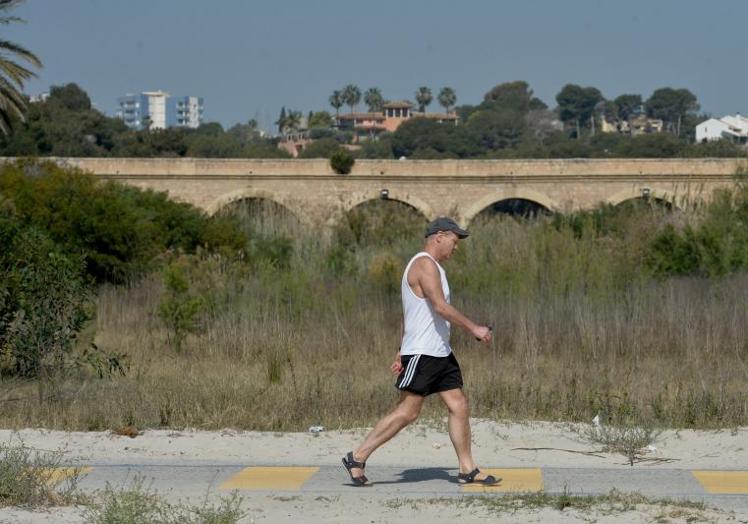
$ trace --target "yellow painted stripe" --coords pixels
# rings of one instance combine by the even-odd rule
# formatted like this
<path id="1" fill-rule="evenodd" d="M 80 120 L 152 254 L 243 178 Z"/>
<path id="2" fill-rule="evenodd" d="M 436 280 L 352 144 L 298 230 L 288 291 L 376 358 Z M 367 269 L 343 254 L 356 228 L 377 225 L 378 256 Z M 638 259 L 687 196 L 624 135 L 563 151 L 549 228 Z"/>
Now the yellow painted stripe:
<path id="1" fill-rule="evenodd" d="M 748 494 L 748 471 L 702 471 L 692 471 L 693 475 L 701 484 L 708 493 L 721 494 Z"/>
<path id="2" fill-rule="evenodd" d="M 309 478 L 319 471 L 319 467 L 248 467 L 239 472 L 223 483 L 219 488 L 223 490 L 239 489 L 248 490 L 275 490 L 292 491 L 300 489 Z"/>
<path id="3" fill-rule="evenodd" d="M 462 487 L 464 491 L 491 492 L 534 492 L 543 490 L 543 482 L 542 473 L 539 468 L 490 469 L 486 468 L 481 468 L 482 472 L 503 479 L 499 484 L 492 486 L 485 486 L 478 484 L 466 484 Z"/>
<path id="4" fill-rule="evenodd" d="M 48 484 L 52 485 L 56 485 L 62 482 L 66 479 L 73 476 L 77 473 L 79 477 L 87 474 L 91 471 L 92 467 L 81 467 L 79 468 L 52 468 L 45 471 L 48 475 Z"/>

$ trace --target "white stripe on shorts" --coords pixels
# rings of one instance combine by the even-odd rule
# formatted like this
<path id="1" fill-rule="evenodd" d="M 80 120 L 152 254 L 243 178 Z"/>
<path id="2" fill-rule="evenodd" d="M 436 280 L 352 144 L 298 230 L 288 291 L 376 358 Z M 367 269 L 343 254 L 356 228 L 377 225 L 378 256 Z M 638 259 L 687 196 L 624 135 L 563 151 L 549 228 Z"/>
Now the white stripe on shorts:
<path id="1" fill-rule="evenodd" d="M 403 379 L 398 387 L 401 388 L 409 386 L 415 373 L 418 361 L 421 355 L 418 354 L 411 358 L 409 362 Z"/>

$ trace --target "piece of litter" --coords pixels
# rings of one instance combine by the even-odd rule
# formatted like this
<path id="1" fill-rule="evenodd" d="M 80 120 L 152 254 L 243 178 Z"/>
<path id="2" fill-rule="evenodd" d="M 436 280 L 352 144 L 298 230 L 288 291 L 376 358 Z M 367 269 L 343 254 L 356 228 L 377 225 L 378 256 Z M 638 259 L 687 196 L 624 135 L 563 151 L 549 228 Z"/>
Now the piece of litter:
<path id="1" fill-rule="evenodd" d="M 439 449 L 441 448 L 441 444 L 435 442 L 435 443 L 432 444 L 432 447 L 435 449 Z"/>
<path id="2" fill-rule="evenodd" d="M 592 424 L 596 427 L 598 428 L 601 427 L 601 423 L 599 414 L 592 419 Z"/>
<path id="3" fill-rule="evenodd" d="M 322 426 L 311 426 L 308 431 L 311 433 L 316 434 L 318 434 L 324 431 L 324 427 Z"/>

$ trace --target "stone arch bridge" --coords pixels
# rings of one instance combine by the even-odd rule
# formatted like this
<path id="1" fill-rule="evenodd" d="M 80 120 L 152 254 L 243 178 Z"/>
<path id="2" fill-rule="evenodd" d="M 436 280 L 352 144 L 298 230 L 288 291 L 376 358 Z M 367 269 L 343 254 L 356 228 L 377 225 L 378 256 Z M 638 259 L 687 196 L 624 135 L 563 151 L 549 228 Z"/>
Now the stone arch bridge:
<path id="1" fill-rule="evenodd" d="M 537 160 L 358 160 L 348 176 L 333 173 L 327 160 L 216 159 L 56 158 L 57 163 L 76 166 L 101 178 L 168 193 L 174 199 L 191 203 L 212 214 L 235 201 L 255 198 L 271 200 L 285 207 L 306 224 L 330 226 L 347 211 L 364 202 L 385 197 L 408 204 L 419 211 L 428 219 L 448 213 L 466 225 L 482 211 L 502 201 L 513 200 L 530 201 L 553 212 L 564 212 L 595 207 L 601 203 L 618 204 L 634 198 L 657 198 L 680 208 L 711 198 L 714 189 L 731 186 L 736 181 L 736 173 L 745 171 L 746 165 L 737 159 L 573 159 Z"/>

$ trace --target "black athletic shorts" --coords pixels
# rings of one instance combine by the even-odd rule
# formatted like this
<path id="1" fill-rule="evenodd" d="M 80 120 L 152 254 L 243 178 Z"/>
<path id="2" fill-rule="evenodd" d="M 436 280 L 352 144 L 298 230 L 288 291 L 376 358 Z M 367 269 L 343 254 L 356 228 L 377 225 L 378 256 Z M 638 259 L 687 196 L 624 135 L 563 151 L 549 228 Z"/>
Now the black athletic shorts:
<path id="1" fill-rule="evenodd" d="M 437 357 L 426 355 L 401 355 L 403 370 L 398 377 L 396 387 L 401 390 L 408 391 L 425 396 L 448 390 L 462 388 L 463 382 L 460 367 L 453 353 L 446 357 Z"/>

